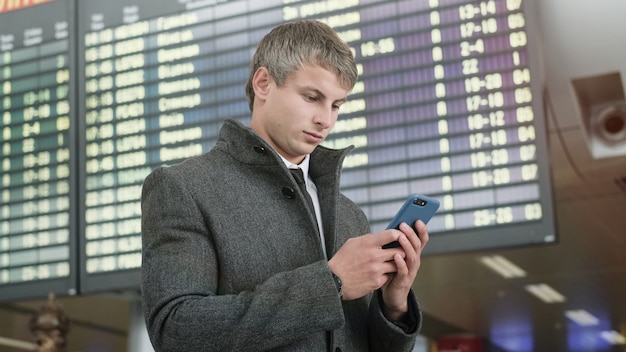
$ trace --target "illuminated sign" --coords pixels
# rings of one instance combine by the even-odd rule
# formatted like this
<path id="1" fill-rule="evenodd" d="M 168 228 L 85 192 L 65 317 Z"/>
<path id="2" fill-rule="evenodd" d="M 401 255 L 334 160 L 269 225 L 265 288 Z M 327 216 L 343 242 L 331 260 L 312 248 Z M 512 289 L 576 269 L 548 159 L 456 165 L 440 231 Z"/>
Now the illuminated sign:
<path id="1" fill-rule="evenodd" d="M 0 290 L 2 299 L 44 296 L 50 291 L 60 294 L 73 294 L 77 292 L 76 271 L 76 187 L 73 133 L 74 125 L 71 40 L 69 28 L 70 10 L 68 1 L 56 1 L 45 6 L 31 7 L 18 12 L 0 16 L 0 118 L 1 178 L 0 205 Z M 43 2 L 0 1 L 2 9 L 32 6 Z"/>
<path id="2" fill-rule="evenodd" d="M 56 0 L 0 0 L 0 14 L 7 12 L 14 11 L 27 8 L 38 5 L 51 2 Z"/>
<path id="3" fill-rule="evenodd" d="M 79 1 L 0 1 L 2 11 L 28 7 L 21 11 L 0 15 L 0 43 L 2 183 L 0 210 L 0 288 L 19 288 L 21 284 L 62 280 L 66 292 L 137 288 L 141 263 L 140 200 L 142 182 L 152 169 L 209 151 L 225 118 L 248 122 L 250 114 L 244 92 L 251 56 L 259 40 L 277 24 L 298 19 L 319 19 L 331 25 L 354 50 L 361 75 L 326 145 L 332 147 L 357 146 L 344 162 L 341 190 L 363 208 L 375 232 L 384 228 L 409 193 L 423 193 L 441 200 L 441 208 L 429 224 L 431 239 L 426 254 L 555 242 L 554 224 L 544 120 L 534 55 L 532 26 L 527 26 L 527 3 L 520 0 L 335 1 L 162 1 Z M 75 28 L 69 19 L 78 18 Z"/>

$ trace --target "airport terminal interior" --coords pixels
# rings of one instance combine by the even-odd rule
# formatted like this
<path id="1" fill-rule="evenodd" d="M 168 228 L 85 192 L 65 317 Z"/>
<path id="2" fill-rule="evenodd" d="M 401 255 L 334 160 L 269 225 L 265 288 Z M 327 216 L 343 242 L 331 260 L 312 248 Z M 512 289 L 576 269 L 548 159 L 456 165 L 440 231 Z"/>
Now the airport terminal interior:
<path id="1" fill-rule="evenodd" d="M 353 50 L 360 76 L 324 146 L 331 148 L 355 147 L 343 163 L 340 189 L 366 213 L 373 233 L 384 229 L 409 193 L 419 193 L 439 200 L 441 206 L 428 224 L 430 239 L 413 287 L 423 312 L 421 332 L 413 352 L 626 352 L 626 50 L 626 2 L 614 0 L 144 0 L 10 0 L 0 2 L 0 352 L 37 351 L 36 338 L 45 319 L 52 319 L 67 343 L 67 352 L 153 352 L 145 327 L 139 283 L 142 254 L 140 197 L 144 178 L 157 166 L 174 164 L 209 151 L 225 118 L 249 123 L 250 113 L 244 90 L 252 55 L 259 40 L 280 22 L 315 18 L 330 25 Z"/>

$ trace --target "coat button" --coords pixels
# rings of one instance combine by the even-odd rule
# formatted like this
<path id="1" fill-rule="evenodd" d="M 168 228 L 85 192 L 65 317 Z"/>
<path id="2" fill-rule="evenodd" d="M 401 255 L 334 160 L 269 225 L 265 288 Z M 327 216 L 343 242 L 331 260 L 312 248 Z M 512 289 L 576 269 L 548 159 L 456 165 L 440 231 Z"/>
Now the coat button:
<path id="1" fill-rule="evenodd" d="M 260 154 L 266 153 L 264 152 L 266 151 L 265 147 L 257 145 L 256 145 L 253 147 L 256 152 Z"/>
<path id="2" fill-rule="evenodd" d="M 296 193 L 294 190 L 288 187 L 283 187 L 282 190 L 283 195 L 288 199 L 292 199 L 295 197 Z"/>

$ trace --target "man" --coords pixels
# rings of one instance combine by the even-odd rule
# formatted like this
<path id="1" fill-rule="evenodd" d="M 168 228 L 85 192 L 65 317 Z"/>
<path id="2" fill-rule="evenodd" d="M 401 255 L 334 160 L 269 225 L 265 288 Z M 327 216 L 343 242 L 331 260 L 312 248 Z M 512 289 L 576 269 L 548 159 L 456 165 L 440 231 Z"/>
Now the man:
<path id="1" fill-rule="evenodd" d="M 253 59 L 246 89 L 252 113 L 250 129 L 230 119 L 224 123 L 217 142 L 212 151 L 174 166 L 156 169 L 145 181 L 142 198 L 143 263 L 142 268 L 142 291 L 149 337 L 158 351 L 411 351 L 422 318 L 411 288 L 420 264 L 421 251 L 428 240 L 427 227 L 421 222 L 370 235 L 367 219 L 358 207 L 339 192 L 339 177 L 341 162 L 350 149 L 333 150 L 319 146 L 335 125 L 340 107 L 357 80 L 356 66 L 349 47 L 327 26 L 317 21 L 299 21 L 278 26 L 260 42 Z M 305 197 L 287 168 L 302 168 L 313 203 L 311 211 Z M 399 248 L 382 249 L 384 245 L 394 241 L 401 243 Z"/>

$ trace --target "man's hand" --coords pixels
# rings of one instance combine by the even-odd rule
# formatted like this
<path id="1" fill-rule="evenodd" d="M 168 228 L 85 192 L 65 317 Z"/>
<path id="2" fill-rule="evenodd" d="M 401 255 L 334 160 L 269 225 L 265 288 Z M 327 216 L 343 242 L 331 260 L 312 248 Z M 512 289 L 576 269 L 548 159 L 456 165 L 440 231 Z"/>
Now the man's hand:
<path id="1" fill-rule="evenodd" d="M 429 235 L 426 225 L 420 220 L 415 222 L 413 229 L 405 223 L 402 223 L 399 228 L 402 233 L 398 240 L 405 255 L 394 254 L 393 261 L 396 267 L 396 273 L 391 275 L 390 279 L 382 288 L 382 295 L 384 303 L 383 312 L 388 319 L 398 321 L 408 312 L 408 304 L 407 297 L 412 286 L 421 263 L 421 255 L 423 250 L 429 239 Z"/>
<path id="2" fill-rule="evenodd" d="M 390 280 L 390 274 L 397 272 L 394 256 L 402 258 L 406 255 L 401 247 L 386 249 L 381 248 L 386 244 L 396 241 L 401 237 L 406 237 L 402 232 L 395 230 L 386 230 L 376 234 L 368 234 L 358 237 L 348 239 L 328 262 L 330 270 L 341 279 L 343 286 L 343 299 L 348 300 L 357 299 L 366 295 L 371 292 L 380 288 Z"/>
<path id="3" fill-rule="evenodd" d="M 389 319 L 401 316 L 408 311 L 407 297 L 420 264 L 420 257 L 422 249 L 428 240 L 428 234 L 426 226 L 419 220 L 415 225 L 420 235 L 419 238 L 413 229 L 404 223 L 399 230 L 391 229 L 375 234 L 369 234 L 349 239 L 329 261 L 328 265 L 332 272 L 342 280 L 343 286 L 343 296 L 345 300 L 357 299 L 379 288 L 383 288 L 384 312 Z M 384 249 L 383 246 L 394 241 L 398 241 L 401 247 Z"/>

